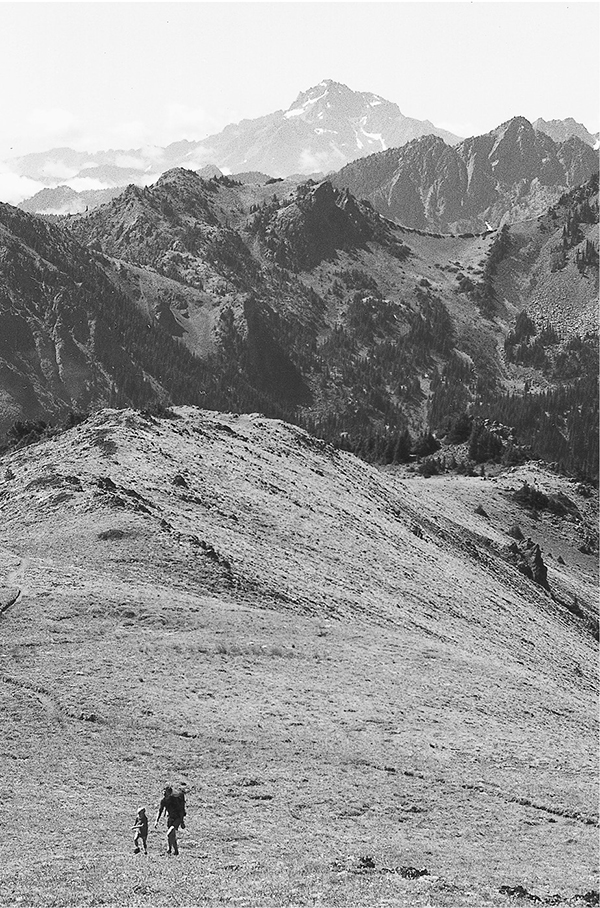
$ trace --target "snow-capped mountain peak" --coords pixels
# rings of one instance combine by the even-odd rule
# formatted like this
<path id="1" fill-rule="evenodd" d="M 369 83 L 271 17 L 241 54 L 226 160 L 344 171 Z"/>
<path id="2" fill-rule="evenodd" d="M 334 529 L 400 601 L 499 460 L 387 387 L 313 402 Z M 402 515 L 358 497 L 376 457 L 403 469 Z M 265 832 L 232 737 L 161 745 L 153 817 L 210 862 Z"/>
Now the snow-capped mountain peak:
<path id="1" fill-rule="evenodd" d="M 299 94 L 293 103 L 284 114 L 285 119 L 299 118 L 307 122 L 314 122 L 324 118 L 359 119 L 372 113 L 378 108 L 385 110 L 386 116 L 394 119 L 402 115 L 397 105 L 373 93 L 354 91 L 344 84 L 327 79 Z"/>
<path id="2" fill-rule="evenodd" d="M 132 182 L 143 184 L 153 181 L 162 172 L 174 167 L 200 169 L 209 164 L 215 165 L 224 173 L 258 171 L 277 177 L 298 174 L 326 173 L 338 169 L 356 158 L 402 145 L 420 136 L 435 134 L 451 145 L 459 141 L 458 137 L 439 129 L 429 122 L 404 116 L 398 105 L 372 92 L 355 91 L 344 84 L 330 79 L 326 79 L 298 94 L 288 109 L 227 126 L 219 133 L 201 140 L 176 142 L 148 156 L 143 149 L 97 153 L 93 156 L 79 154 L 68 149 L 26 156 L 13 162 L 21 175 L 34 179 L 42 185 L 66 183 L 77 189 L 86 188 L 103 189 Z M 56 171 L 56 177 L 49 181 L 47 175 Z"/>

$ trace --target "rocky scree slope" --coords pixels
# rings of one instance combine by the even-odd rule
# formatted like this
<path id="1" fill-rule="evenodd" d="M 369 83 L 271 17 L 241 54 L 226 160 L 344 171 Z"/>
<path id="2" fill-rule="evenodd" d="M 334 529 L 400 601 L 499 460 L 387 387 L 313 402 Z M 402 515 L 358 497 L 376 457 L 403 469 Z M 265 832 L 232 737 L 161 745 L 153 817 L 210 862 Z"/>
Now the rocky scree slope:
<path id="1" fill-rule="evenodd" d="M 537 130 L 524 118 L 516 117 L 484 135 L 466 139 L 452 148 L 439 138 L 429 136 L 417 139 L 400 149 L 389 149 L 348 165 L 331 177 L 334 186 L 348 188 L 356 197 L 369 199 L 380 213 L 408 226 L 443 231 L 478 231 L 541 214 L 565 192 L 586 181 L 598 168 L 598 155 L 590 146 L 574 135 L 558 144 L 543 132 Z"/>
<path id="2" fill-rule="evenodd" d="M 596 175 L 585 183 L 565 194 L 544 215 L 512 225 L 510 231 L 511 245 L 509 254 L 499 262 L 495 283 L 496 293 L 516 308 L 523 308 L 541 331 L 549 323 L 561 337 L 580 337 L 597 332 L 598 272 L 598 177 Z"/>
<path id="3" fill-rule="evenodd" d="M 279 421 L 178 407 L 170 419 L 152 419 L 131 411 L 104 410 L 60 437 L 3 457 L 0 472 L 0 571 L 12 604 L 1 614 L 2 774 L 14 824 L 2 843 L 2 893 L 48 905 L 49 897 L 137 904 L 151 896 L 162 904 L 177 891 L 189 904 L 244 893 L 247 903 L 282 904 L 292 886 L 342 905 L 505 904 L 499 887 L 520 885 L 542 898 L 556 894 L 556 904 L 597 887 L 595 645 L 584 612 L 594 607 L 595 561 L 577 551 L 579 532 L 594 516 L 597 501 L 534 464 L 489 480 L 445 477 L 436 482 L 384 473 Z M 166 778 L 188 787 L 188 829 L 182 836 L 183 877 L 156 863 L 163 844 L 151 836 L 149 862 L 142 868 L 126 856 L 132 803 L 152 804 Z M 543 550 L 552 595 L 520 574 L 505 556 L 516 520 Z M 580 516 L 530 515 L 512 497 L 525 481 L 568 496 Z M 420 882 L 347 872 L 367 852 L 374 868 L 410 865 L 430 871 Z M 56 857 L 66 834 L 71 844 L 65 858 Z M 94 866 L 85 858 L 94 829 Z M 582 609 L 570 608 L 575 590 Z"/>

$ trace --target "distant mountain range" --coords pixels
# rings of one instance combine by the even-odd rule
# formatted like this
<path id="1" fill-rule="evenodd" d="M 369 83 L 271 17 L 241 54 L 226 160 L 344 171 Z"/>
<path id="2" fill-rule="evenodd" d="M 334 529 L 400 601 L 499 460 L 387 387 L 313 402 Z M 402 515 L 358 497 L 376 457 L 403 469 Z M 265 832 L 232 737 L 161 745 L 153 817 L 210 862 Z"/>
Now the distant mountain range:
<path id="1" fill-rule="evenodd" d="M 127 184 L 151 185 L 161 173 L 180 166 L 208 177 L 232 173 L 242 182 L 259 183 L 296 175 L 298 183 L 308 176 L 317 179 L 342 167 L 341 174 L 332 178 L 337 186 L 347 184 L 355 194 L 369 199 L 381 212 L 407 225 L 440 230 L 484 230 L 501 222 L 539 214 L 569 188 L 586 179 L 597 167 L 597 156 L 592 149 L 598 139 L 573 120 L 536 121 L 533 125 L 519 116 L 485 135 L 464 140 L 427 122 L 403 116 L 398 106 L 372 93 L 355 92 L 342 84 L 327 80 L 300 94 L 287 110 L 226 127 L 222 132 L 199 142 L 181 141 L 164 148 L 106 151 L 89 154 L 65 148 L 25 156 L 12 162 L 19 174 L 45 183 L 47 187 L 19 205 L 28 212 L 59 215 L 82 213 L 115 197 Z"/>
<path id="2" fill-rule="evenodd" d="M 572 118 L 567 118 L 563 120 L 555 119 L 548 121 L 538 117 L 533 123 L 534 128 L 549 135 L 554 141 L 558 143 L 566 141 L 570 138 L 576 137 L 597 150 L 600 146 L 600 133 L 592 134 L 586 129 L 584 125 L 577 122 Z"/>
<path id="3" fill-rule="evenodd" d="M 44 188 L 30 198 L 20 203 L 18 207 L 29 213 L 61 216 L 81 213 L 109 202 L 123 191 L 123 187 L 121 186 L 97 190 L 84 190 L 79 192 L 66 185 L 61 185 L 54 187 Z"/>
<path id="4" fill-rule="evenodd" d="M 419 138 L 398 149 L 392 149 L 352 162 L 330 178 L 337 188 L 348 188 L 356 197 L 368 199 L 379 212 L 409 226 L 438 231 L 479 231 L 541 214 L 565 192 L 582 183 L 598 170 L 598 156 L 591 146 L 576 136 L 557 143 L 522 117 L 516 117 L 484 135 L 467 139 L 452 147 L 438 137 L 430 136 Z"/>
<path id="5" fill-rule="evenodd" d="M 94 153 L 78 152 L 68 148 L 59 148 L 43 153 L 28 154 L 10 162 L 14 172 L 45 184 L 75 182 L 72 188 L 83 190 L 154 182 L 161 172 L 180 166 L 197 170 L 208 164 L 217 165 L 223 172 L 262 171 L 274 177 L 323 172 L 337 169 L 355 158 L 394 146 L 399 146 L 421 135 L 435 134 L 452 144 L 460 138 L 428 122 L 404 116 L 397 105 L 372 93 L 358 92 L 331 80 L 326 80 L 299 95 L 288 109 L 227 126 L 224 130 L 201 141 L 178 141 L 166 147 L 101 151 Z"/>

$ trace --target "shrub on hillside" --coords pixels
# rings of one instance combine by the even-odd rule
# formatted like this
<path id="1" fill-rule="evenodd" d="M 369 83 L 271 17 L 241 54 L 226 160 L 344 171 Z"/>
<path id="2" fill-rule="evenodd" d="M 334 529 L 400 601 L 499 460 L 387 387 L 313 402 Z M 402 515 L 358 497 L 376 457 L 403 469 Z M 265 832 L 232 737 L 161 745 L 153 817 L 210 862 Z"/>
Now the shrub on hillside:
<path id="1" fill-rule="evenodd" d="M 9 447 L 13 447 L 20 448 L 36 442 L 48 434 L 48 424 L 41 419 L 36 421 L 16 421 L 8 430 L 6 434 Z"/>
<path id="2" fill-rule="evenodd" d="M 63 426 L 66 430 L 72 428 L 82 423 L 91 415 L 87 412 L 71 410 L 64 421 Z"/>
<path id="3" fill-rule="evenodd" d="M 457 417 L 451 422 L 449 430 L 446 437 L 446 442 L 450 444 L 458 444 L 468 440 L 472 431 L 473 418 L 466 413 Z"/>
<path id="4" fill-rule="evenodd" d="M 157 419 L 175 419 L 179 418 L 172 408 L 158 401 L 154 401 L 140 411 L 144 416 Z"/>
<path id="5" fill-rule="evenodd" d="M 441 447 L 440 443 L 431 432 L 421 435 L 417 438 L 413 447 L 413 453 L 418 457 L 426 457 L 436 452 Z"/>
<path id="6" fill-rule="evenodd" d="M 440 471 L 440 467 L 438 461 L 434 458 L 428 458 L 418 465 L 418 471 L 423 477 L 428 478 L 434 475 L 439 475 Z"/>
<path id="7" fill-rule="evenodd" d="M 507 531 L 507 535 L 516 540 L 520 541 L 525 538 L 520 526 L 518 523 L 514 523 Z"/>
<path id="8" fill-rule="evenodd" d="M 564 494 L 560 492 L 548 495 L 525 481 L 521 489 L 517 490 L 513 495 L 513 499 L 520 504 L 533 510 L 546 510 L 559 516 L 565 516 L 569 514 L 576 516 L 580 513 L 575 503 Z"/>
<path id="9" fill-rule="evenodd" d="M 531 450 L 525 446 L 518 445 L 511 441 L 509 441 L 506 446 L 502 455 L 501 461 L 504 466 L 513 466 L 521 464 L 531 459 Z"/>

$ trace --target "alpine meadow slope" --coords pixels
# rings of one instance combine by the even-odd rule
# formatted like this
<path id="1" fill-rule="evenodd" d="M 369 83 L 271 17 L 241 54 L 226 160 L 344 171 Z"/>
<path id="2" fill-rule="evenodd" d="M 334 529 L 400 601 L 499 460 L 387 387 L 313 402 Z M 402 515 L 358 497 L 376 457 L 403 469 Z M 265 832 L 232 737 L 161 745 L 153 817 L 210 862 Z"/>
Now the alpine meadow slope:
<path id="1" fill-rule="evenodd" d="M 0 900 L 39 906 L 204 904 L 364 906 L 508 906 L 510 892 L 525 892 L 556 905 L 591 904 L 597 889 L 596 563 L 579 545 L 597 521 L 597 495 L 536 465 L 514 468 L 493 479 L 446 476 L 432 480 L 394 471 L 388 474 L 309 436 L 301 429 L 257 416 L 178 408 L 161 419 L 130 411 L 105 410 L 50 440 L 2 456 L 0 483 L 2 767 L 4 800 L 10 811 L 10 834 L 1 841 Z M 165 858 L 164 829 L 149 836 L 149 856 L 133 855 L 129 828 L 139 804 L 153 812 L 165 780 L 186 786 L 188 815 L 178 860 Z M 516 522 L 544 554 L 549 590 L 523 575 L 511 561 Z M 533 511 L 514 498 L 525 482 L 570 505 L 561 512 Z"/>

